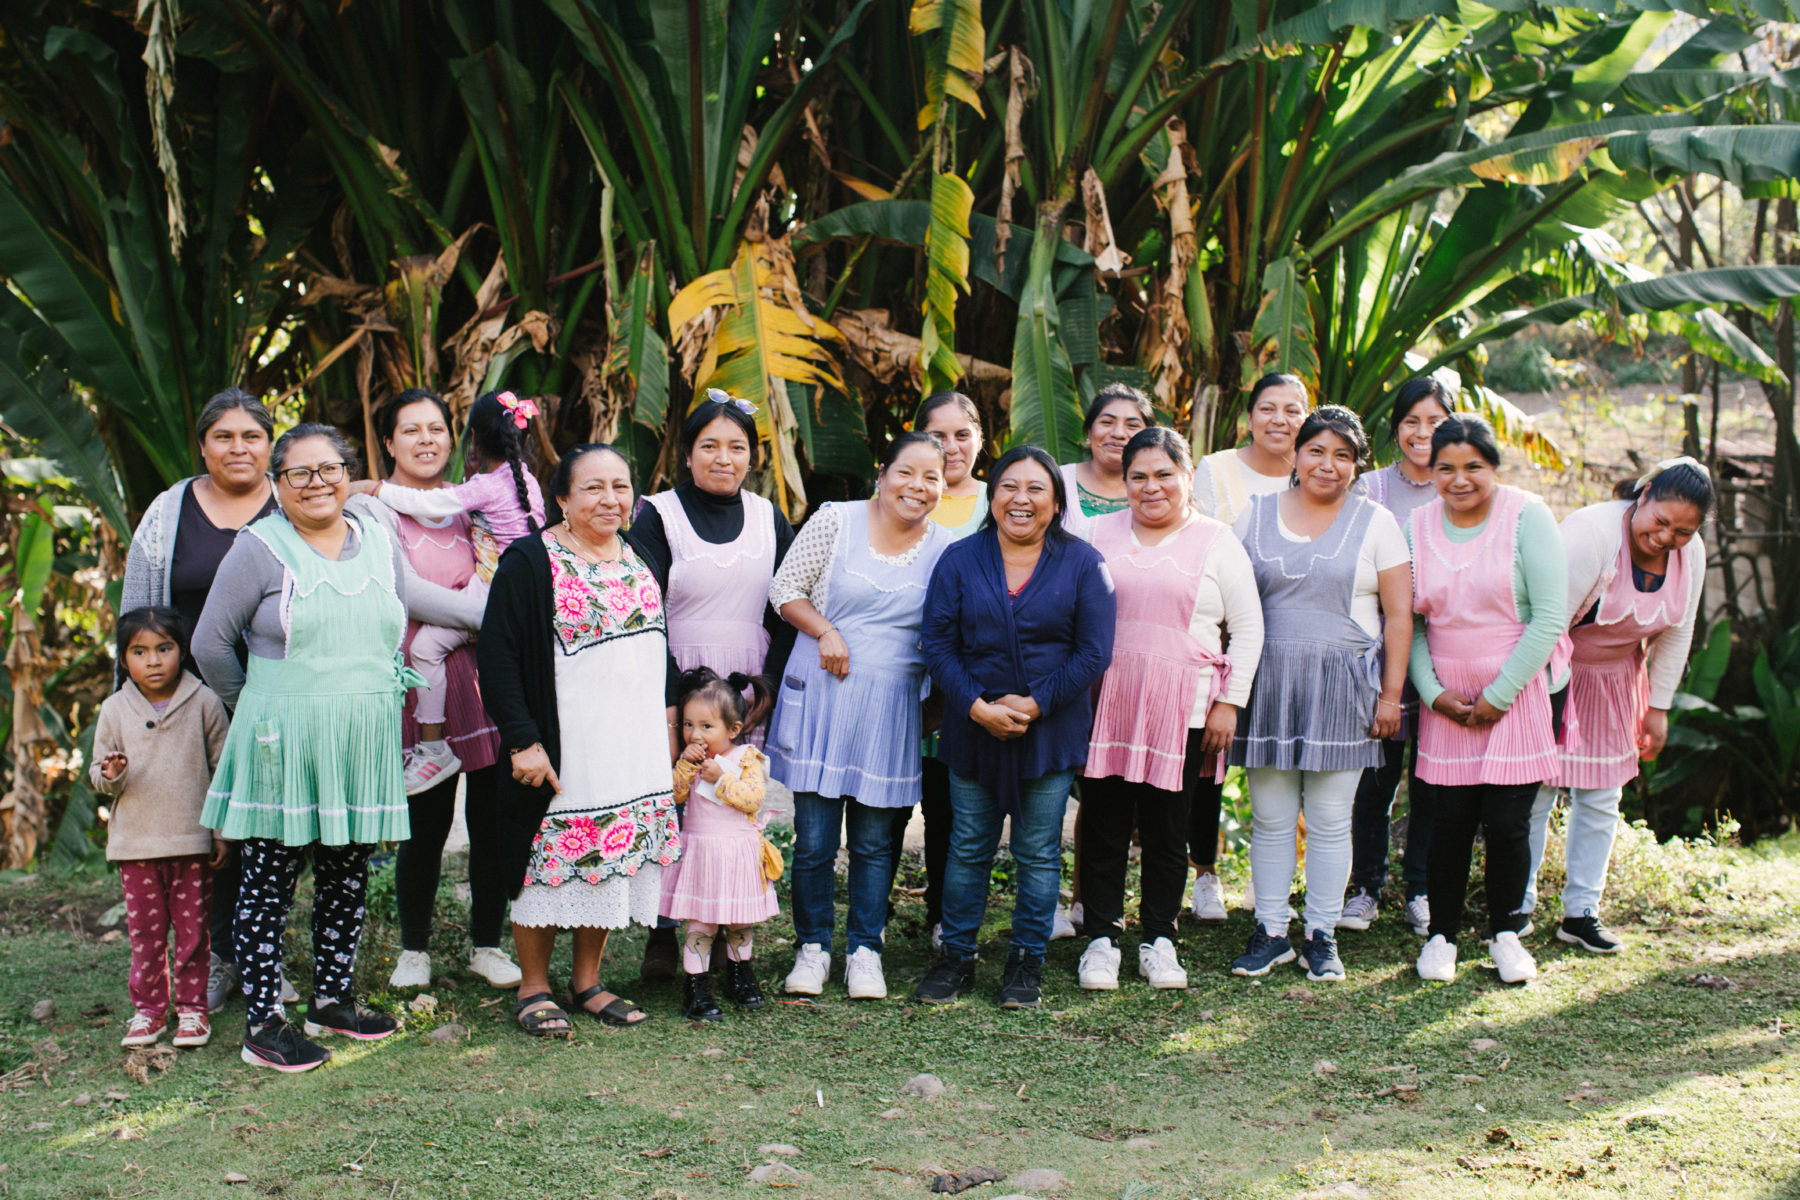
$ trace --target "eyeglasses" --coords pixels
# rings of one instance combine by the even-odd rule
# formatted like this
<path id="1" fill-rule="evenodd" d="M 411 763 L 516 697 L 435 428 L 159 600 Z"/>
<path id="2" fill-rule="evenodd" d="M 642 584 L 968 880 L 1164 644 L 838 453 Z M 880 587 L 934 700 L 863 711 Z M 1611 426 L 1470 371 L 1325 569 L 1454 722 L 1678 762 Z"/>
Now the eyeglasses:
<path id="1" fill-rule="evenodd" d="M 281 478 L 285 480 L 289 486 L 297 490 L 309 486 L 315 478 L 321 483 L 328 485 L 334 485 L 345 480 L 347 463 L 340 461 L 320 464 L 316 467 L 298 467 L 282 470 L 275 473 Z"/>
<path id="2" fill-rule="evenodd" d="M 709 402 L 723 406 L 733 407 L 745 415 L 754 416 L 757 411 L 757 406 L 750 402 L 733 396 L 721 389 L 708 388 L 707 398 Z"/>

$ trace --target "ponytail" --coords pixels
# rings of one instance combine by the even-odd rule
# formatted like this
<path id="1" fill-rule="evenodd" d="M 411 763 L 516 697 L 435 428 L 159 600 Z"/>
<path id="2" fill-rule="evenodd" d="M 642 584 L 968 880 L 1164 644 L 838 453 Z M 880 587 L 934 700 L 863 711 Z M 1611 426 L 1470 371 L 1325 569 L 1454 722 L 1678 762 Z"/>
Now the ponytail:
<path id="1" fill-rule="evenodd" d="M 771 714 L 774 704 L 774 689 L 769 679 L 763 675 L 750 675 L 740 672 L 735 672 L 727 676 L 725 682 L 739 696 L 741 704 L 742 693 L 748 690 L 751 694 L 751 700 L 743 715 L 744 733 L 748 733 L 766 720 Z"/>
<path id="2" fill-rule="evenodd" d="M 684 711 L 689 701 L 698 698 L 717 706 L 721 716 L 729 723 L 741 724 L 746 735 L 770 715 L 774 702 L 774 684 L 765 676 L 735 672 L 726 677 L 721 677 L 709 667 L 701 666 L 682 672 L 678 682 L 679 697 L 677 712 Z M 752 696 L 747 705 L 744 694 L 747 690 Z"/>

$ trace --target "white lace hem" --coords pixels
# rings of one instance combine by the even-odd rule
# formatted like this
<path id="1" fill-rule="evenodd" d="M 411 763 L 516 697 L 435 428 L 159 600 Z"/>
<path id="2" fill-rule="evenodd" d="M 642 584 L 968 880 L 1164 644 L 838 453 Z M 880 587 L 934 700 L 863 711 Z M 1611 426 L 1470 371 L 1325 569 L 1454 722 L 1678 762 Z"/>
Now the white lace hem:
<path id="1" fill-rule="evenodd" d="M 512 923 L 533 928 L 595 928 L 618 929 L 633 924 L 652 926 L 657 922 L 661 894 L 662 866 L 647 862 L 631 877 L 616 877 L 596 885 L 573 879 L 558 886 L 527 884 L 511 907 Z"/>

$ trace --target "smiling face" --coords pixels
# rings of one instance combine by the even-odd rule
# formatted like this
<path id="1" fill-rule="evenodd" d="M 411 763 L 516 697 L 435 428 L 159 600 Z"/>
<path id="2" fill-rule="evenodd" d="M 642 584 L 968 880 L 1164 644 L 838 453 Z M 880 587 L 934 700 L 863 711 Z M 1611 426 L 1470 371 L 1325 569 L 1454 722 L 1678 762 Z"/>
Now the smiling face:
<path id="1" fill-rule="evenodd" d="M 228 409 L 200 437 L 200 450 L 204 468 L 215 485 L 228 492 L 244 492 L 259 485 L 260 478 L 268 472 L 272 445 L 270 436 L 250 414 L 242 409 Z"/>
<path id="2" fill-rule="evenodd" d="M 301 528 L 316 529 L 324 527 L 339 519 L 347 496 L 349 475 L 343 456 L 328 438 L 314 436 L 301 438 L 289 444 L 285 459 L 276 473 L 278 500 L 284 512 L 292 523 Z M 313 472 L 301 486 L 295 486 L 288 477 L 288 472 L 297 472 L 307 468 Z M 327 482 L 318 474 L 321 470 L 336 477 L 335 481 Z"/>
<path id="3" fill-rule="evenodd" d="M 1049 474 L 1041 464 L 1030 458 L 1014 462 L 992 485 L 991 511 L 999 533 L 1004 540 L 1019 544 L 1033 544 L 1041 542 L 1051 522 L 1059 517 L 1055 501 L 1054 486 Z"/>
<path id="4" fill-rule="evenodd" d="M 431 484 L 441 479 L 448 465 L 452 441 L 449 428 L 438 405 L 430 400 L 420 400 L 407 405 L 397 413 L 393 434 L 383 442 L 395 464 L 394 473 L 417 483 Z"/>
<path id="5" fill-rule="evenodd" d="M 936 435 L 944 447 L 943 483 L 947 487 L 954 487 L 962 483 L 972 471 L 981 447 L 981 435 L 979 427 L 969 419 L 959 403 L 943 403 L 931 412 L 923 431 Z"/>
<path id="6" fill-rule="evenodd" d="M 1645 562 L 1658 560 L 1670 552 L 1680 550 L 1697 534 L 1704 518 L 1700 508 L 1691 502 L 1679 499 L 1660 499 L 1642 498 L 1629 512 L 1629 529 L 1635 556 Z"/>
<path id="7" fill-rule="evenodd" d="M 556 497 L 566 520 L 577 537 L 591 545 L 607 544 L 629 518 L 633 502 L 633 495 L 629 469 L 623 458 L 614 452 L 592 451 L 583 455 L 572 467 L 568 495 Z"/>
<path id="8" fill-rule="evenodd" d="M 708 423 L 696 438 L 688 458 L 690 475 L 696 485 L 706 492 L 721 496 L 732 496 L 740 489 L 750 467 L 753 444 L 742 428 L 733 421 L 722 416 Z"/>
<path id="9" fill-rule="evenodd" d="M 1357 466 L 1357 451 L 1344 437 L 1334 431 L 1326 429 L 1312 437 L 1297 449 L 1295 463 L 1300 489 L 1313 499 L 1328 503 L 1335 502 L 1343 496 L 1355 478 Z"/>
<path id="10" fill-rule="evenodd" d="M 1248 423 L 1251 439 L 1262 451 L 1284 458 L 1293 455 L 1293 441 L 1309 411 L 1305 390 L 1289 384 L 1267 387 L 1257 398 L 1248 415 Z"/>
<path id="11" fill-rule="evenodd" d="M 1160 528 L 1180 522 L 1188 514 L 1192 473 L 1183 469 L 1164 450 L 1151 448 L 1137 451 L 1125 473 L 1127 495 L 1135 521 L 1147 527 Z"/>
<path id="12" fill-rule="evenodd" d="M 1434 483 L 1447 508 L 1454 513 L 1472 513 L 1481 511 L 1491 501 L 1498 483 L 1497 469 L 1474 446 L 1464 443 L 1441 447 L 1432 468 Z"/>
<path id="13" fill-rule="evenodd" d="M 1090 457 L 1094 464 L 1109 474 L 1121 471 L 1122 452 L 1131 437 L 1146 426 L 1140 408 L 1133 400 L 1121 399 L 1107 404 L 1095 419 L 1086 436 Z"/>
<path id="14" fill-rule="evenodd" d="M 908 526 L 927 519 L 940 501 L 944 485 L 943 457 L 931 444 L 915 443 L 905 447 L 877 478 L 877 491 L 882 508 Z"/>
<path id="15" fill-rule="evenodd" d="M 180 676 L 181 658 L 177 642 L 161 630 L 141 630 L 133 635 L 126 652 L 126 670 L 131 679 L 148 698 L 157 699 L 173 690 Z"/>
<path id="16" fill-rule="evenodd" d="M 1430 470 L 1431 438 L 1433 431 L 1446 420 L 1448 415 L 1435 398 L 1427 397 L 1415 403 L 1411 410 L 1400 420 L 1398 427 L 1398 444 L 1407 461 L 1422 473 Z"/>

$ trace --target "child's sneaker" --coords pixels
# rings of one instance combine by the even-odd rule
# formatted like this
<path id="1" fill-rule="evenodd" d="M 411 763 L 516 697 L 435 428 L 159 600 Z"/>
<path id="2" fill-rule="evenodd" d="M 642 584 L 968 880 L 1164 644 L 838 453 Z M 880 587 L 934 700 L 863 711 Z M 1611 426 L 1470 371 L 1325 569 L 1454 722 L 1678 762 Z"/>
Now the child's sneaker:
<path id="1" fill-rule="evenodd" d="M 155 1043 L 167 1030 L 166 1017 L 154 1018 L 145 1012 L 136 1012 L 128 1023 L 127 1030 L 120 1044 L 127 1047 L 147 1045 Z"/>
<path id="2" fill-rule="evenodd" d="M 239 974 L 235 964 L 226 962 L 216 952 L 211 954 L 207 986 L 208 1013 L 216 1013 L 222 1010 L 239 988 Z"/>
<path id="3" fill-rule="evenodd" d="M 275 1021 L 247 1033 L 241 1053 L 242 1062 L 254 1066 L 260 1066 L 288 1073 L 308 1071 L 328 1061 L 333 1054 L 330 1050 L 308 1040 L 287 1021 Z"/>
<path id="4" fill-rule="evenodd" d="M 194 1011 L 185 1011 L 178 1014 L 177 1031 L 171 1042 L 177 1047 L 193 1047 L 204 1046 L 209 1042 L 211 1030 L 207 1014 Z"/>
<path id="5" fill-rule="evenodd" d="M 399 1025 L 394 1018 L 374 1011 L 352 1000 L 321 1006 L 315 997 L 303 1026 L 308 1037 L 336 1034 L 359 1040 L 379 1040 L 395 1032 Z"/>
<path id="6" fill-rule="evenodd" d="M 463 763 L 444 740 L 433 743 L 420 743 L 407 753 L 404 769 L 405 793 L 410 796 L 424 792 L 460 772 Z"/>

